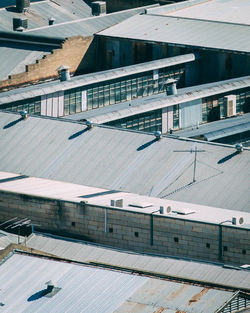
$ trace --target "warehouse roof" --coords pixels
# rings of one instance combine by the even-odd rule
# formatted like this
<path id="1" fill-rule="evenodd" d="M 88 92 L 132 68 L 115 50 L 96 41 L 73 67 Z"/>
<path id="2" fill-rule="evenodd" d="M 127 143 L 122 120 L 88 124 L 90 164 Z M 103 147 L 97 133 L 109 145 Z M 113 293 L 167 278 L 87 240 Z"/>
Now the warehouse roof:
<path id="1" fill-rule="evenodd" d="M 128 18 L 143 12 L 148 8 L 156 7 L 157 5 L 148 6 L 142 7 L 111 13 L 104 15 L 74 20 L 68 21 L 64 21 L 60 23 L 51 26 L 47 26 L 39 27 L 34 29 L 28 30 L 24 33 L 27 33 L 37 35 L 56 36 L 69 37 L 79 35 L 84 36 L 88 36 L 121 22 Z"/>
<path id="2" fill-rule="evenodd" d="M 151 134 L 115 129 L 109 127 L 97 126 L 89 130 L 83 124 L 60 119 L 56 119 L 41 117 L 30 117 L 25 120 L 20 120 L 19 114 L 0 112 L 0 170 L 79 184 L 152 196 L 234 210 L 249 212 L 248 194 L 249 178 L 248 172 L 249 166 L 249 150 L 245 149 L 243 153 L 237 154 L 234 147 L 182 139 L 175 139 L 167 136 L 158 141 Z M 196 147 L 205 151 L 197 155 L 196 182 L 192 184 L 193 172 L 194 151 Z M 188 150 L 185 152 L 176 152 L 176 150 Z"/>
<path id="3" fill-rule="evenodd" d="M 5 312 L 53 312 L 57 311 L 90 312 L 101 312 L 105 313 L 120 312 L 144 312 L 146 311 L 151 312 L 167 310 L 169 312 L 183 311 L 188 312 L 211 313 L 220 308 L 233 298 L 234 294 L 233 292 L 200 287 L 189 284 L 179 283 L 147 277 L 129 274 L 120 271 L 116 271 L 81 265 L 50 260 L 45 258 L 41 258 L 30 255 L 23 255 L 15 253 L 0 265 L 1 300 Z M 51 283 L 55 286 L 51 292 L 47 290 L 46 282 Z"/>
<path id="4" fill-rule="evenodd" d="M 44 1 L 31 2 L 29 8 L 26 12 L 22 13 L 16 12 L 15 5 L 5 8 L 0 8 L 0 18 L 1 22 L 0 26 L 0 30 L 11 31 L 13 30 L 13 18 L 28 18 L 28 29 L 31 29 L 43 26 L 47 26 L 51 17 L 55 19 L 55 24 L 78 19 L 92 16 L 92 11 L 91 7 L 87 3 L 87 1 L 79 0 L 74 0 L 73 2 L 68 0 L 55 0 L 51 1 L 50 0 Z"/>
<path id="5" fill-rule="evenodd" d="M 169 5 L 165 5 L 158 8 L 152 9 L 148 9 L 147 12 L 151 14 L 169 15 L 174 16 L 191 18 L 198 19 L 217 21 L 233 23 L 246 24 L 250 25 L 249 19 L 250 9 L 250 2 L 243 0 L 232 0 L 228 1 L 220 0 L 189 0 L 176 3 Z"/>
<path id="6" fill-rule="evenodd" d="M 250 87 L 250 76 L 243 77 L 201 85 L 179 89 L 177 94 L 175 95 L 168 96 L 164 93 L 159 94 L 136 99 L 105 107 L 79 113 L 68 116 L 69 119 L 78 120 L 89 119 L 93 122 L 99 124 L 121 119 L 130 116 L 151 111 L 186 102 L 211 96 L 234 91 L 237 90 Z M 0 105 L 2 100 L 0 96 Z M 187 137 L 184 134 L 183 137 Z"/>
<path id="7" fill-rule="evenodd" d="M 141 15 L 135 16 L 114 26 L 99 32 L 98 35 L 112 37 L 147 41 L 148 42 L 162 42 L 176 45 L 219 50 L 235 51 L 242 53 L 250 53 L 250 42 L 246 40 L 250 30 L 250 25 L 244 25 L 211 21 L 200 20 L 196 19 L 168 16 L 148 14 Z"/>
<path id="8" fill-rule="evenodd" d="M 222 265 L 209 262 L 199 261 L 189 259 L 143 254 L 104 246 L 72 239 L 45 234 L 33 233 L 27 240 L 26 245 L 31 248 L 55 255 L 59 257 L 81 262 L 92 262 L 105 264 L 113 266 L 135 269 L 135 270 L 161 274 L 171 276 L 177 279 L 186 279 L 199 282 L 215 284 L 227 287 L 232 287 L 242 289 L 250 289 L 250 271 L 239 267 L 225 267 Z"/>
<path id="9" fill-rule="evenodd" d="M 26 65 L 34 63 L 48 53 L 50 53 L 55 46 L 47 43 L 47 45 L 41 44 L 40 36 L 50 36 L 51 41 L 55 38 L 60 38 L 62 40 L 68 37 L 79 35 L 84 36 L 90 36 L 99 31 L 120 22 L 145 10 L 145 8 L 143 7 L 109 14 L 102 16 L 78 19 L 73 15 L 74 18 L 67 21 L 59 19 L 55 25 L 39 27 L 34 30 L 28 30 L 22 33 L 12 31 L 6 32 L 0 32 L 0 62 L 2 65 L 2 70 L 0 74 L 0 80 L 7 79 L 9 75 L 24 72 Z M 54 2 L 44 1 L 44 3 L 34 3 L 33 5 L 47 6 L 52 5 L 58 7 Z M 68 9 L 72 4 L 65 1 L 63 3 L 63 7 Z M 41 19 L 44 25 L 48 24 L 48 20 Z M 0 10 L 0 21 L 3 13 L 5 9 Z M 52 14 L 49 9 L 47 13 L 50 18 Z M 79 2 L 74 1 L 75 5 L 79 6 Z M 87 4 L 80 0 L 84 7 Z M 58 3 L 63 1 L 61 0 L 57 0 Z M 7 58 L 10 62 L 5 62 Z M 6 28 L 9 30 L 10 25 Z M 12 19 L 11 21 L 11 28 L 12 26 Z M 82 12 L 77 9 L 76 11 Z M 31 44 L 30 41 L 34 41 Z"/>
<path id="10" fill-rule="evenodd" d="M 193 53 L 184 55 L 156 60 L 152 61 L 109 70 L 76 76 L 71 78 L 71 80 L 62 82 L 58 80 L 51 82 L 22 88 L 14 89 L 10 91 L 0 93 L 0 105 L 15 101 L 21 100 L 38 96 L 55 92 L 60 90 L 64 90 L 90 85 L 95 83 L 107 81 L 118 78 L 136 74 L 149 71 L 156 69 L 163 68 L 194 61 L 196 56 Z"/>
<path id="11" fill-rule="evenodd" d="M 205 124 L 199 126 L 199 128 L 189 129 L 177 131 L 176 130 L 175 135 L 183 137 L 195 138 L 196 137 L 205 136 L 209 141 L 211 140 L 215 140 L 215 136 L 217 132 L 218 136 L 222 135 L 223 137 L 228 136 L 232 131 L 234 135 L 237 131 L 241 132 L 250 130 L 250 113 L 246 113 L 246 114 L 239 116 L 231 118 L 218 121 L 212 122 Z"/>

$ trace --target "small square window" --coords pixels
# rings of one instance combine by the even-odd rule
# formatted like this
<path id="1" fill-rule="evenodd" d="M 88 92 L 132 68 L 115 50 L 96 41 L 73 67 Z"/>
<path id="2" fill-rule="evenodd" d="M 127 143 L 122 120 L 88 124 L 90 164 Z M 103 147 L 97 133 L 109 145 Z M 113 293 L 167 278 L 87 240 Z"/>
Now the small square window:
<path id="1" fill-rule="evenodd" d="M 226 246 L 224 246 L 223 249 L 224 251 L 228 251 L 228 247 Z"/>
<path id="2" fill-rule="evenodd" d="M 75 222 L 73 220 L 72 225 L 74 228 L 75 226 Z"/>
<path id="3" fill-rule="evenodd" d="M 109 232 L 112 233 L 113 233 L 113 228 L 109 228 Z"/>
<path id="4" fill-rule="evenodd" d="M 246 250 L 244 248 L 242 251 L 243 256 L 244 255 L 246 254 Z"/>
<path id="5" fill-rule="evenodd" d="M 179 242 L 179 238 L 178 237 L 174 237 L 174 241 L 178 243 Z"/>
<path id="6" fill-rule="evenodd" d="M 137 232 L 134 233 L 135 237 L 139 237 L 139 233 Z"/>
<path id="7" fill-rule="evenodd" d="M 209 248 L 210 248 L 210 243 L 206 243 L 206 247 Z"/>

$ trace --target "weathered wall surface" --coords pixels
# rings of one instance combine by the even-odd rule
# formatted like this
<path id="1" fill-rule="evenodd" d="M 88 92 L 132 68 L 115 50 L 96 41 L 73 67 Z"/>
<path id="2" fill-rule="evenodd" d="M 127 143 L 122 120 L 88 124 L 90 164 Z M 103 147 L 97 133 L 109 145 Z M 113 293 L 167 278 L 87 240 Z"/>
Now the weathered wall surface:
<path id="1" fill-rule="evenodd" d="M 61 48 L 53 50 L 51 54 L 45 55 L 43 59 L 37 60 L 37 63 L 28 65 L 26 67 L 26 72 L 12 75 L 11 74 L 7 80 L 0 81 L 0 89 L 3 88 L 20 85 L 25 83 L 48 79 L 54 77 L 58 77 L 57 69 L 62 65 L 65 65 L 69 67 L 70 73 L 81 72 L 93 66 L 95 57 L 95 51 L 94 47 L 93 36 L 85 37 L 80 36 L 76 36 L 68 39 L 63 42 Z"/>
<path id="2" fill-rule="evenodd" d="M 154 215 L 152 224 L 152 216 L 149 214 L 125 211 L 118 209 L 106 208 L 106 220 L 105 217 L 105 208 L 85 204 L 25 195 L 2 191 L 0 194 L 0 223 L 15 217 L 32 219 L 32 223 L 39 224 L 41 230 L 51 231 L 66 235 L 70 234 L 84 238 L 88 240 L 103 244 L 141 252 L 146 252 L 194 258 L 213 261 L 219 261 L 220 254 L 219 251 L 219 227 L 221 226 L 197 222 L 185 221 L 181 219 L 164 216 Z M 250 263 L 250 230 L 222 226 L 222 240 L 221 244 L 224 262 L 238 265 Z"/>

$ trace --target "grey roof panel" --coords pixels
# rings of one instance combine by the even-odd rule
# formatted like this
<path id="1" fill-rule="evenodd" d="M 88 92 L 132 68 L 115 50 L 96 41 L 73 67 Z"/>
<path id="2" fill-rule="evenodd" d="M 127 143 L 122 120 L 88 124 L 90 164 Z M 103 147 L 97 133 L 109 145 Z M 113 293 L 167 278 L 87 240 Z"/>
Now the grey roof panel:
<path id="1" fill-rule="evenodd" d="M 84 125 L 63 120 L 35 117 L 30 117 L 26 120 L 12 124 L 19 119 L 19 115 L 1 112 L 0 117 L 0 170 L 40 177 L 109 189 L 121 190 L 146 195 L 167 198 L 180 201 L 205 205 L 234 210 L 249 212 L 248 192 L 249 180 L 248 170 L 249 166 L 249 149 L 225 161 L 225 157 L 235 152 L 234 147 L 213 144 L 205 142 L 195 142 L 184 139 L 177 139 L 166 137 L 142 150 L 138 148 L 149 142 L 154 138 L 151 134 L 132 132 L 100 126 L 94 127 L 91 131 L 81 132 L 85 127 Z M 173 152 L 176 150 L 188 150 L 195 147 L 205 149 L 204 153 L 198 155 L 197 162 L 197 181 L 190 185 L 193 173 L 193 156 L 190 152 L 182 153 Z"/>
<path id="2" fill-rule="evenodd" d="M 114 265 L 115 266 L 127 267 L 150 272 L 155 273 L 155 272 L 180 278 L 194 280 L 198 282 L 206 282 L 221 285 L 229 286 L 241 289 L 242 288 L 250 288 L 250 272 L 246 270 L 240 270 L 229 268 L 223 268 L 222 265 L 191 260 L 176 258 L 156 256 L 126 251 L 85 242 L 47 235 L 37 234 L 32 234 L 27 241 L 27 246 L 31 248 L 35 249 L 56 255 L 59 257 L 84 262 L 94 262 Z"/>
<path id="3" fill-rule="evenodd" d="M 107 270 L 55 261 L 31 256 L 14 254 L 3 263 L 0 266 L 1 302 L 4 302 L 4 312 L 21 312 L 30 313 L 35 312 L 39 313 L 46 312 L 95 312 L 112 313 L 148 280 L 148 278 Z M 41 291 L 46 289 L 46 283 L 51 279 L 60 290 L 54 296 L 50 297 L 41 296 Z"/>
<path id="4" fill-rule="evenodd" d="M 232 127 L 236 126 L 240 126 L 240 128 L 242 124 L 243 128 L 239 131 L 241 132 L 245 130 L 244 129 L 248 130 L 248 125 L 250 122 L 250 113 L 244 113 L 246 114 L 240 116 L 229 118 L 222 120 L 208 123 L 200 125 L 198 129 L 195 126 L 193 130 L 191 128 L 183 130 L 177 131 L 176 130 L 175 135 L 182 137 L 187 137 L 191 138 L 198 137 L 205 134 L 212 133 L 225 129 L 229 131 Z"/>
<path id="5" fill-rule="evenodd" d="M 250 53 L 250 42 L 246 40 L 250 31 L 250 26 L 246 25 L 234 24 L 183 18 L 168 16 L 144 14 L 136 16 L 98 33 L 98 35 L 112 37 L 159 42 L 169 43 L 179 45 L 185 45 L 194 47 L 198 47 L 242 52 L 246 53 Z"/>

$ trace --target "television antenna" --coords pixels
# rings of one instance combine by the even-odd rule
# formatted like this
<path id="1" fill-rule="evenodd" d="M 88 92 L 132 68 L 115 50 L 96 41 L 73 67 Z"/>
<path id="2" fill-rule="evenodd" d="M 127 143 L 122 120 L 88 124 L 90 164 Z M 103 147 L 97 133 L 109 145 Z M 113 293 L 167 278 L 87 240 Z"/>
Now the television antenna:
<path id="1" fill-rule="evenodd" d="M 195 149 L 192 148 L 188 150 L 174 150 L 174 152 L 187 152 L 194 153 L 194 162 L 193 177 L 193 184 L 196 180 L 196 171 L 197 157 L 197 153 L 201 152 L 205 152 L 207 150 L 201 150 L 196 148 L 198 147 L 195 147 Z"/>

